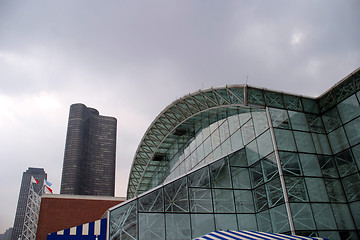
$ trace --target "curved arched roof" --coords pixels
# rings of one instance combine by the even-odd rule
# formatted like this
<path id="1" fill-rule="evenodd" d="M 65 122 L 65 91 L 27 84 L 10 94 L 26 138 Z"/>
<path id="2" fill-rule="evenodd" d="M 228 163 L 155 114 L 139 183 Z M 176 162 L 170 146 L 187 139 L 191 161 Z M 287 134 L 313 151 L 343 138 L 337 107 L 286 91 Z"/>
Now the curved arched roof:
<path id="1" fill-rule="evenodd" d="M 238 85 L 236 86 L 227 86 L 223 88 L 213 88 L 197 92 L 186 96 L 175 101 L 162 111 L 152 123 L 146 132 L 139 145 L 136 153 L 133 162 L 129 178 L 127 197 L 129 199 L 139 194 L 138 190 L 141 186 L 145 173 L 153 170 L 153 167 L 150 167 L 150 163 L 158 151 L 162 143 L 172 135 L 177 135 L 176 132 L 177 128 L 184 122 L 193 116 L 201 112 L 218 107 L 223 107 L 233 105 L 244 105 L 244 85 Z"/>
<path id="2" fill-rule="evenodd" d="M 343 79 L 336 85 L 317 98 L 307 97 L 242 85 L 227 86 L 222 88 L 213 88 L 196 92 L 188 95 L 175 101 L 162 111 L 152 123 L 146 132 L 139 145 L 133 161 L 129 179 L 127 197 L 129 199 L 147 190 L 149 186 L 149 180 L 146 180 L 153 174 L 156 169 L 156 164 L 163 164 L 162 161 L 156 161 L 156 154 L 160 152 L 164 152 L 176 139 L 182 131 L 181 125 L 198 114 L 213 109 L 231 106 L 268 106 L 278 108 L 282 108 L 295 111 L 302 111 L 314 114 L 318 114 L 324 112 L 336 103 L 341 101 L 348 96 L 353 93 L 360 90 L 360 67 Z"/>

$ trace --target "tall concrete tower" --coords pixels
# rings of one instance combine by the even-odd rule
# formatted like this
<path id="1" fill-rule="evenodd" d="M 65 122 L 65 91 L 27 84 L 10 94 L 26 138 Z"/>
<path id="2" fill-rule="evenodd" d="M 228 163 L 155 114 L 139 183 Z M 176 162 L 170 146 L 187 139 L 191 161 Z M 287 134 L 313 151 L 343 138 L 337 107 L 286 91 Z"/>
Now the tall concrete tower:
<path id="1" fill-rule="evenodd" d="M 70 109 L 63 166 L 60 194 L 88 195 L 114 196 L 115 180 L 115 165 L 116 143 L 116 135 L 117 121 L 115 117 L 101 116 L 96 109 L 87 107 L 83 104 L 72 104 Z"/>

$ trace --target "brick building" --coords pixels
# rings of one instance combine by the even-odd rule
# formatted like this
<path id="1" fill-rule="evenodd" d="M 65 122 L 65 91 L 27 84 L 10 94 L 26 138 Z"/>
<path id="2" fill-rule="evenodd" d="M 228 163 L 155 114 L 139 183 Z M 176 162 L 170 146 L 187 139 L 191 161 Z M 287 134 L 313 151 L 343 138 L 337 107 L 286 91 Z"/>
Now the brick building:
<path id="1" fill-rule="evenodd" d="M 126 198 L 114 197 L 92 196 L 66 195 L 43 195 L 41 204 L 37 232 L 37 240 L 46 240 L 47 234 L 79 225 L 97 220 L 103 216 L 107 209 L 116 205 L 124 201 Z"/>

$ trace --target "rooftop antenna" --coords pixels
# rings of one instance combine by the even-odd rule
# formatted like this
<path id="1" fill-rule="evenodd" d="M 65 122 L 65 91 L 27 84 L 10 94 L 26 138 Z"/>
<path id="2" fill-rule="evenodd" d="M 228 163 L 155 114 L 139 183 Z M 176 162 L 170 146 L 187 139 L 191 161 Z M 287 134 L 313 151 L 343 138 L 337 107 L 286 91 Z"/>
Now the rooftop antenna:
<path id="1" fill-rule="evenodd" d="M 246 86 L 248 83 L 248 74 L 246 77 Z"/>

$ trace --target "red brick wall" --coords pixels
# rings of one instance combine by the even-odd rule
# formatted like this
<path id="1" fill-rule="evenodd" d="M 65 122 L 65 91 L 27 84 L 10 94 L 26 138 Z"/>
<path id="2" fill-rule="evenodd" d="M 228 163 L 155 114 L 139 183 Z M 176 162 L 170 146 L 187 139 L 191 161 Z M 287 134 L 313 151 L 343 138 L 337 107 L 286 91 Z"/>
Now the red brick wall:
<path id="1" fill-rule="evenodd" d="M 36 240 L 46 240 L 47 234 L 72 227 L 80 225 L 100 219 L 103 216 L 107 209 L 118 204 L 122 202 L 122 200 L 103 200 L 81 199 L 57 198 L 43 198 L 41 203 Z"/>

